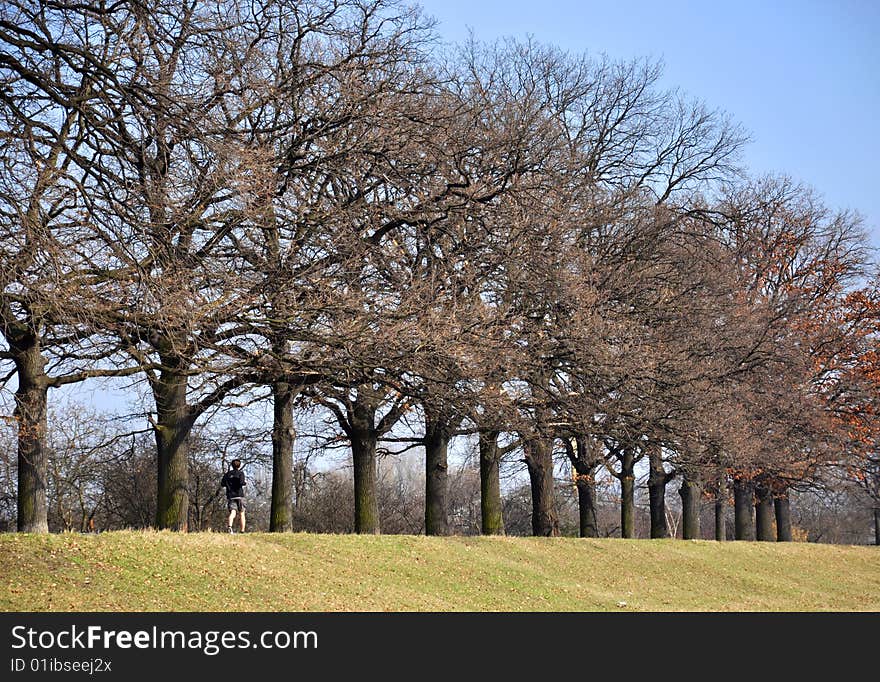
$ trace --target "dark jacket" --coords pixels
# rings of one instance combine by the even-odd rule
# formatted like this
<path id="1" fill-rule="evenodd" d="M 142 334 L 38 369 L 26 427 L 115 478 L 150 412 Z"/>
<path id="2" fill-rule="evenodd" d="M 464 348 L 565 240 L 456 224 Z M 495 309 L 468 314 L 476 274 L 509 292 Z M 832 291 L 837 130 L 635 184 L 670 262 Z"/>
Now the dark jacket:
<path id="1" fill-rule="evenodd" d="M 226 488 L 226 495 L 227 499 L 242 498 L 244 494 L 243 487 L 246 485 L 245 476 L 242 470 L 231 470 L 225 473 L 221 481 L 221 485 Z"/>

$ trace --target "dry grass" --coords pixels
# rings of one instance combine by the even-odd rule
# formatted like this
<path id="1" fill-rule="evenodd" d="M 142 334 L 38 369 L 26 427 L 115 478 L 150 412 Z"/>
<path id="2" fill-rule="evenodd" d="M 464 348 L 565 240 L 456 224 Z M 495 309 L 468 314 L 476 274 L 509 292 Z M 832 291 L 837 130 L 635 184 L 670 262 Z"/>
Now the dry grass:
<path id="1" fill-rule="evenodd" d="M 9 611 L 577 611 L 631 610 L 642 611 L 880 611 L 880 548 L 826 545 L 679 541 L 547 539 L 543 538 L 431 538 L 416 536 L 373 536 L 294 534 L 176 534 L 168 532 L 115 532 L 96 535 L 69 534 L 34 536 L 11 534 L 0 535 L 0 610 Z"/>

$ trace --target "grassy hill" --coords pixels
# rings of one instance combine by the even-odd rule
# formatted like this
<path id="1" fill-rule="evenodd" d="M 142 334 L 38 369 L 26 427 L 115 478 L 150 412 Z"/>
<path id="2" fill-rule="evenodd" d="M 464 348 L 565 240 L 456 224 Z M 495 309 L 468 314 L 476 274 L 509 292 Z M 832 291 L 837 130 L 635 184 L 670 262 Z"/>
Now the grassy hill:
<path id="1" fill-rule="evenodd" d="M 689 610 L 880 611 L 880 549 L 872 547 L 790 544 L 557 538 L 448 538 L 291 534 L 175 534 L 167 532 L 116 532 L 97 535 L 64 534 L 45 536 L 0 534 L 0 611 L 320 611 L 393 610 L 424 611 Z"/>

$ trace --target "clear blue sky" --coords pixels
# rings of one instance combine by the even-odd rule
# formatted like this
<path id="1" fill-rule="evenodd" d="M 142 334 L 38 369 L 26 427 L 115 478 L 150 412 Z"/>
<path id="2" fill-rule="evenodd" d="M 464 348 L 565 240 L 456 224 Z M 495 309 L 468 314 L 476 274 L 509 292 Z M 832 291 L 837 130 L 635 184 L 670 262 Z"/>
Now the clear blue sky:
<path id="1" fill-rule="evenodd" d="M 664 82 L 729 113 L 749 131 L 752 140 L 744 159 L 754 173 L 783 172 L 817 189 L 830 207 L 855 209 L 863 215 L 875 246 L 880 247 L 880 54 L 880 0 L 697 1 L 531 0 L 417 0 L 426 13 L 439 20 L 439 35 L 454 42 L 466 37 L 469 28 L 482 40 L 528 35 L 571 52 L 604 53 L 614 58 L 652 57 L 665 62 Z"/>

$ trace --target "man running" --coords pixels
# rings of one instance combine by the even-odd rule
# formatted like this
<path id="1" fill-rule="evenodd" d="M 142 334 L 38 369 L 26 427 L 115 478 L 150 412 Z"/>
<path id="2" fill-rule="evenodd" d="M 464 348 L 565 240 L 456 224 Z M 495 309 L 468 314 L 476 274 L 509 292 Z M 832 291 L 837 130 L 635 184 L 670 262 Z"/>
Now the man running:
<path id="1" fill-rule="evenodd" d="M 239 513 L 240 523 L 240 532 L 245 533 L 245 509 L 243 497 L 244 493 L 243 488 L 246 484 L 244 472 L 241 469 L 241 460 L 235 458 L 231 463 L 231 469 L 225 473 L 221 481 L 221 486 L 226 489 L 227 505 L 229 513 L 228 520 L 228 533 L 234 533 L 233 524 L 237 512 Z"/>

